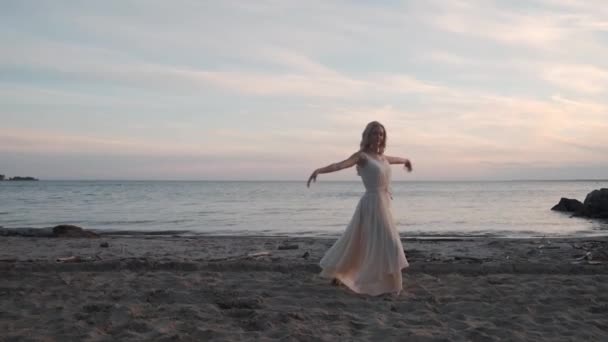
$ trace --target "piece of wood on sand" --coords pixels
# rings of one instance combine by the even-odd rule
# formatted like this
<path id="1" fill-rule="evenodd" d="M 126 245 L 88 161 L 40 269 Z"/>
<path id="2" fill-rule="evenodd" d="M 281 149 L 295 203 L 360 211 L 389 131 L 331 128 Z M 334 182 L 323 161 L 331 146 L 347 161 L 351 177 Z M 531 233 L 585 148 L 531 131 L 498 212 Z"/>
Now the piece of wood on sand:
<path id="1" fill-rule="evenodd" d="M 242 255 L 220 258 L 210 259 L 209 262 L 228 261 L 243 260 L 259 258 L 259 257 L 270 256 L 272 255 L 272 253 L 268 251 L 261 251 L 259 252 L 255 252 Z"/>

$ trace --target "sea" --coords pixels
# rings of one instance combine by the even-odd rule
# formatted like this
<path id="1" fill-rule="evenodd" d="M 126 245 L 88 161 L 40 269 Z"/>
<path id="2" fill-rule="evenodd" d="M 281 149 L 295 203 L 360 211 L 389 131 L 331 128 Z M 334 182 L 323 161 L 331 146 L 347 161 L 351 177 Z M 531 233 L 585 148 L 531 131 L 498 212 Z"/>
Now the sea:
<path id="1" fill-rule="evenodd" d="M 122 231 L 186 231 L 195 234 L 285 236 L 339 236 L 347 226 L 364 191 L 363 183 L 352 181 L 320 181 L 307 188 L 305 182 L 297 181 L 2 181 L 0 185 L 0 226 L 7 228 L 41 228 L 64 224 L 74 224 L 87 229 Z M 490 236 L 498 237 L 587 236 L 608 235 L 608 221 L 572 217 L 568 214 L 549 210 L 563 197 L 583 200 L 588 193 L 595 189 L 608 187 L 608 180 L 581 181 L 414 181 L 392 182 L 392 210 L 400 234 L 406 237 Z"/>

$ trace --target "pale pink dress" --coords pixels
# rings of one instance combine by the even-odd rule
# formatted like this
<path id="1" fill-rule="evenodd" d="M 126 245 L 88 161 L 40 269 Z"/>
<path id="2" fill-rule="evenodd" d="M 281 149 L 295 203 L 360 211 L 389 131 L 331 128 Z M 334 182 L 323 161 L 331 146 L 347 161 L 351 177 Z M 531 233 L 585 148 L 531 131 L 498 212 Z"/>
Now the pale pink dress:
<path id="1" fill-rule="evenodd" d="M 374 295 L 379 295 L 385 293 L 399 293 L 402 289 L 402 277 L 401 270 L 409 266 L 405 256 L 403 248 L 391 211 L 391 199 L 390 188 L 391 167 L 386 160 L 379 161 L 366 155 L 367 160 L 364 166 L 360 168 L 359 172 L 365 186 L 366 191 L 360 200 L 353 216 L 344 233 L 326 253 L 319 263 L 322 268 L 321 276 L 329 278 L 336 278 L 356 293 Z"/>

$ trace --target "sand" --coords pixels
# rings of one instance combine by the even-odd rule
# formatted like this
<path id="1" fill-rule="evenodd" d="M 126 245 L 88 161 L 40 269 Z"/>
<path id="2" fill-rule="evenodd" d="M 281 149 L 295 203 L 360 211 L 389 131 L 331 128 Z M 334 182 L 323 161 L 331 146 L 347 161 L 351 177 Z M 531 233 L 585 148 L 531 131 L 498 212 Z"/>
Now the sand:
<path id="1" fill-rule="evenodd" d="M 404 272 L 404 290 L 399 297 L 356 295 L 343 286 L 331 286 L 327 280 L 318 277 L 318 261 L 335 239 L 315 238 L 187 236 L 106 235 L 99 239 L 18 237 L 0 237 L 0 341 L 128 341 L 132 340 L 235 341 L 247 340 L 314 341 L 368 340 L 381 341 L 608 341 L 608 238 L 512 239 L 482 238 L 434 239 L 402 239 L 411 267 Z M 106 241 L 110 247 L 100 247 Z"/>

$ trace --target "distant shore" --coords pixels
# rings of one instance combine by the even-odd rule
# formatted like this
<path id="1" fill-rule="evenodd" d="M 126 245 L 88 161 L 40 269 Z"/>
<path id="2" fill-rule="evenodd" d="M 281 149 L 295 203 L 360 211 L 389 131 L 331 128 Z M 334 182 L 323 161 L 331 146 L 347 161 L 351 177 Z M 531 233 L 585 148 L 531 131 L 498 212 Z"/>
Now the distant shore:
<path id="1" fill-rule="evenodd" d="M 0 181 L 38 181 L 40 180 L 34 177 L 26 176 L 27 177 L 18 176 L 6 178 L 4 175 L 0 175 Z"/>
<path id="2" fill-rule="evenodd" d="M 255 237 L 159 234 L 103 235 L 99 238 L 0 237 L 0 313 L 0 328 L 8 339 L 53 337 L 59 340 L 105 339 L 122 340 L 190 339 L 231 341 L 269 339 L 286 340 L 516 340 L 607 340 L 608 334 L 608 237 L 500 239 L 482 237 L 402 239 L 410 267 L 404 271 L 404 290 L 398 298 L 360 296 L 318 277 L 318 262 L 335 238 Z"/>

